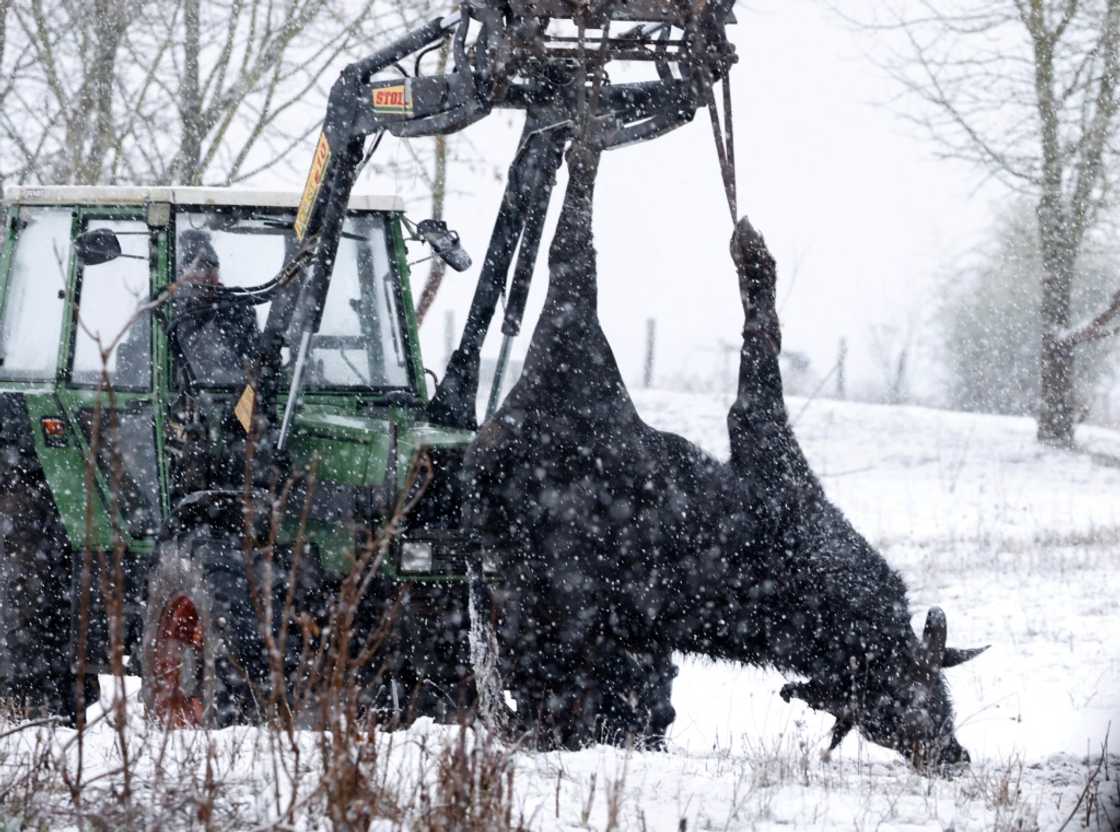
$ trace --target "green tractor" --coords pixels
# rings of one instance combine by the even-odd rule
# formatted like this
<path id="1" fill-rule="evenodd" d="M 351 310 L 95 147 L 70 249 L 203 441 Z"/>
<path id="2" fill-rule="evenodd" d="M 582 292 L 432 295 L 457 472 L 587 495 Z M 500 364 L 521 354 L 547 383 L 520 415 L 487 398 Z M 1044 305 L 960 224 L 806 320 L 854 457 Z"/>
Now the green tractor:
<path id="1" fill-rule="evenodd" d="M 345 214 L 321 321 L 305 352 L 298 403 L 284 400 L 294 361 L 284 347 L 272 382 L 246 386 L 247 352 L 300 287 L 283 269 L 294 253 L 298 195 L 199 188 L 12 188 L 5 194 L 0 293 L 0 679 L 11 698 L 77 720 L 114 654 L 141 673 L 147 709 L 171 724 L 217 726 L 252 717 L 270 678 L 268 631 L 290 633 L 278 662 L 293 683 L 307 631 L 325 626 L 327 605 L 363 557 L 375 569 L 352 624 L 356 632 L 371 633 L 389 616 L 396 623 L 374 662 L 369 698 L 421 713 L 447 712 L 469 700 L 466 563 L 478 554 L 459 526 L 460 485 L 455 474 L 472 431 L 432 425 L 425 415 L 428 393 L 409 284 L 406 239 L 412 233 L 397 198 L 353 197 Z M 264 412 L 289 414 L 290 428 L 282 451 L 254 425 Z"/>

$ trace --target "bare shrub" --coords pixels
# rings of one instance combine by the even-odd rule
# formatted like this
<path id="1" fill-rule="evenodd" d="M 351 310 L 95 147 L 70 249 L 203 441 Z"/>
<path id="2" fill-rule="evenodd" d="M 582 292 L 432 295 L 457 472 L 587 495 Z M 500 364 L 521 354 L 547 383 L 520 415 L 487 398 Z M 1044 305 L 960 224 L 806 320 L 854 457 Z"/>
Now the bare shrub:
<path id="1" fill-rule="evenodd" d="M 528 828 L 524 816 L 514 814 L 514 766 L 511 752 L 499 745 L 491 733 L 474 733 L 463 722 L 459 728 L 456 740 L 445 744 L 436 757 L 434 783 L 422 785 L 419 796 L 419 812 L 412 828 L 426 832 L 519 832 Z"/>
<path id="2" fill-rule="evenodd" d="M 1037 806 L 1031 806 L 1023 802 L 1023 787 L 1024 763 L 1020 756 L 1013 755 L 1004 763 L 990 767 L 986 766 L 970 770 L 968 780 L 962 788 L 962 793 L 972 799 L 979 799 L 993 814 L 994 828 L 1001 830 L 1020 830 L 1026 832 L 1039 829 Z"/>
<path id="3" fill-rule="evenodd" d="M 261 541 L 251 534 L 258 506 L 245 491 L 244 566 L 268 670 L 265 679 L 248 678 L 264 724 L 218 732 L 170 728 L 145 718 L 135 699 L 135 679 L 126 678 L 124 544 L 119 532 L 108 554 L 94 546 L 92 503 L 87 503 L 87 544 L 79 562 L 79 678 L 94 671 L 85 664 L 87 636 L 96 615 L 107 618 L 109 683 L 105 704 L 69 731 L 50 719 L 33 721 L 9 703 L 0 714 L 0 829 L 73 827 L 101 829 L 295 827 L 308 819 L 325 817 L 335 830 L 366 830 L 375 824 L 438 830 L 525 829 L 513 803 L 513 755 L 490 734 L 478 738 L 463 719 L 456 737 L 438 736 L 431 746 L 397 740 L 400 714 L 380 711 L 370 691 L 383 680 L 382 650 L 396 623 L 399 602 L 388 602 L 372 629 L 358 622 L 357 614 L 381 572 L 382 561 L 407 514 L 424 493 L 432 473 L 430 460 L 420 454 L 411 465 L 401 497 L 384 526 L 369 531 L 366 545 L 353 554 L 348 574 L 321 610 L 302 609 L 294 589 L 304 569 L 305 529 L 316 471 L 305 472 L 309 485 L 290 564 L 276 562 L 276 533 Z M 107 372 L 103 372 L 85 473 L 87 500 L 93 500 L 95 466 L 108 465 L 112 511 L 123 476 L 116 441 L 115 399 Z M 294 479 L 274 487 L 272 529 L 279 525 L 278 507 L 287 505 Z M 301 638 L 297 669 L 290 668 L 289 641 Z M 105 365 L 116 341 L 100 350 Z M 277 583 L 289 588 L 279 599 L 273 596 Z M 251 466 L 254 442 L 248 442 L 246 464 Z"/>

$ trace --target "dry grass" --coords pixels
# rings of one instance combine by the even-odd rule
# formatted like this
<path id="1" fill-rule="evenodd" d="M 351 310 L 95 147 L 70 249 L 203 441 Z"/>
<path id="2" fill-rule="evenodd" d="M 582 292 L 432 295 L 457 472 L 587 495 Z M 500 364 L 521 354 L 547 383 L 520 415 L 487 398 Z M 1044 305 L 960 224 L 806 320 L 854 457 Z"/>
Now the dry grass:
<path id="1" fill-rule="evenodd" d="M 514 803 L 515 755 L 487 734 L 466 725 L 398 733 L 381 730 L 373 719 L 367 720 L 362 731 L 338 735 L 326 730 L 303 729 L 289 733 L 275 725 L 214 731 L 168 730 L 143 718 L 133 698 L 125 706 L 132 713 L 122 733 L 105 718 L 94 720 L 80 732 L 50 724 L 5 722 L 0 739 L 0 830 L 73 828 L 100 830 L 181 829 L 231 830 L 296 828 L 346 830 L 388 829 L 457 830 L 524 830 L 530 826 Z M 130 765 L 129 788 L 124 789 L 123 760 Z M 123 754 L 117 740 L 123 733 L 126 744 Z M 83 754 L 77 753 L 79 732 L 83 740 Z"/>
<path id="2" fill-rule="evenodd" d="M 435 781 L 422 780 L 419 797 L 420 812 L 411 828 L 425 832 L 482 832 L 487 829 L 496 832 L 519 832 L 529 827 L 522 813 L 516 812 L 514 802 L 514 758 L 511 752 L 496 742 L 490 734 L 477 735 L 464 725 L 460 726 L 455 739 L 445 743 L 435 756 Z"/>
<path id="3" fill-rule="evenodd" d="M 418 457 L 391 517 L 353 557 L 348 574 L 321 616 L 300 608 L 293 589 L 281 600 L 273 599 L 276 539 L 254 539 L 254 501 L 245 493 L 245 569 L 268 670 L 265 679 L 253 679 L 241 669 L 260 711 L 261 725 L 217 731 L 168 729 L 147 717 L 136 695 L 137 680 L 125 675 L 123 541 L 109 555 L 82 556 L 80 632 L 86 633 L 93 615 L 104 614 L 109 622 L 108 666 L 99 713 L 72 730 L 49 720 L 30 721 L 12 708 L 0 709 L 0 830 L 76 828 L 82 830 L 198 829 L 213 830 L 320 828 L 358 832 L 369 829 L 519 830 L 527 827 L 514 805 L 514 755 L 485 732 L 465 723 L 455 728 L 397 733 L 399 715 L 387 717 L 368 705 L 369 686 L 379 684 L 382 648 L 396 624 L 394 604 L 371 629 L 360 624 L 357 615 L 375 583 L 390 543 L 431 476 L 430 464 Z M 284 585 L 297 587 L 306 518 L 315 476 L 312 470 L 303 514 Z M 290 640 L 300 638 L 299 666 L 293 674 L 284 667 Z M 105 610 L 90 608 L 92 574 L 98 574 Z M 286 505 L 291 480 L 275 490 L 273 506 Z M 119 485 L 120 459 L 114 460 L 111 480 Z M 92 485 L 93 454 L 86 469 L 87 486 Z M 102 423 L 98 417 L 92 443 L 97 444 Z M 276 530 L 281 519 L 274 515 L 268 525 Z"/>
<path id="4" fill-rule="evenodd" d="M 1024 774 L 1024 762 L 1017 756 L 1013 756 L 1004 763 L 970 770 L 962 787 L 962 792 L 966 797 L 980 801 L 992 814 L 992 830 L 1028 832 L 1039 829 L 1038 805 L 1024 796 L 1023 782 Z"/>

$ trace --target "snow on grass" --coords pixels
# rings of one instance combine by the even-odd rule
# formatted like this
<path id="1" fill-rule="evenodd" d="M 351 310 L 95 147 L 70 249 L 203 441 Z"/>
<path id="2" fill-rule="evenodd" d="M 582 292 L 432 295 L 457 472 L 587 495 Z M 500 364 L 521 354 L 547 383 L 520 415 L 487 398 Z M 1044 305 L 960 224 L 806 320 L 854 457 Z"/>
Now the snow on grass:
<path id="1" fill-rule="evenodd" d="M 775 672 L 684 657 L 673 695 L 678 715 L 665 753 L 596 747 L 577 752 L 530 753 L 479 741 L 460 763 L 476 787 L 460 794 L 446 782 L 448 753 L 461 739 L 459 729 L 424 721 L 363 746 L 360 769 L 382 801 L 371 817 L 353 816 L 350 829 L 494 829 L 509 826 L 551 830 L 592 829 L 679 830 L 713 829 L 1002 830 L 1114 828 L 1120 821 L 1120 618 L 1114 576 L 1120 563 L 1120 433 L 1082 427 L 1078 451 L 1046 450 L 1035 443 L 1032 421 L 922 409 L 790 399 L 798 435 L 831 497 L 906 579 L 917 621 L 933 603 L 947 610 L 951 644 L 993 646 L 986 654 L 947 673 L 956 705 L 959 737 L 972 754 L 972 768 L 950 781 L 918 777 L 894 754 L 851 735 L 828 763 L 819 758 L 831 721 L 777 695 L 783 679 Z M 141 720 L 135 702 L 125 734 L 129 738 L 134 792 L 124 811 L 119 739 L 106 720 L 95 725 L 84 738 L 86 824 L 98 828 L 332 828 L 323 784 L 323 735 L 303 730 L 290 741 L 277 731 L 247 728 L 167 734 Z M 38 728 L 0 738 L 0 816 L 52 828 L 75 825 L 64 771 L 74 772 L 74 732 Z M 725 458 L 727 397 L 644 390 L 635 397 L 645 419 L 655 426 L 680 433 Z M 504 758 L 512 767 L 513 793 L 493 794 L 494 771 L 478 767 Z M 482 816 L 455 815 L 464 801 L 481 808 Z M 23 776 L 49 757 L 49 767 L 34 777 Z M 1100 750 L 1110 727 L 1108 758 Z"/>
<path id="2" fill-rule="evenodd" d="M 1077 431 L 1083 449 L 1074 452 L 1045 448 L 1035 441 L 1035 424 L 1031 419 L 960 413 L 907 406 L 889 406 L 791 398 L 786 403 L 799 438 L 831 498 L 841 506 L 857 528 L 875 545 L 911 542 L 926 544 L 970 544 L 1099 539 L 1120 543 L 1120 433 L 1084 426 Z M 724 418 L 732 400 L 729 396 L 643 391 L 636 396 L 641 415 L 654 427 L 680 433 L 723 459 L 730 454 Z"/>

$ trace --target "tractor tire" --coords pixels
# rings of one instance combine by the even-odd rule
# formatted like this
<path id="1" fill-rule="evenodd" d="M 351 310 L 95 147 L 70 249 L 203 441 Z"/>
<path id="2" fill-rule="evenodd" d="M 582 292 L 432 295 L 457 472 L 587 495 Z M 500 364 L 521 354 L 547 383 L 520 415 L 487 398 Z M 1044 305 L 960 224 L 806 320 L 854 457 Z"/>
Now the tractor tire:
<path id="1" fill-rule="evenodd" d="M 244 566 L 240 543 L 237 536 L 200 526 L 160 543 L 149 579 L 147 611 L 142 642 L 142 699 L 148 714 L 170 728 L 219 728 L 258 719 L 261 712 L 253 692 L 267 677 L 267 666 Z"/>
<path id="2" fill-rule="evenodd" d="M 78 701 L 76 640 L 77 628 L 75 557 L 57 515 L 52 496 L 34 459 L 20 458 L 13 449 L 0 446 L 0 480 L 4 485 L 4 493 L 0 495 L 0 693 L 29 717 L 60 716 L 67 725 L 77 726 L 84 718 L 84 708 L 98 702 L 99 688 L 95 668 L 83 674 L 82 701 Z"/>

